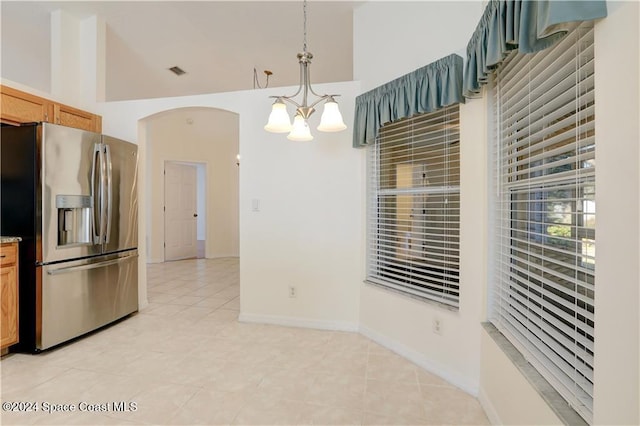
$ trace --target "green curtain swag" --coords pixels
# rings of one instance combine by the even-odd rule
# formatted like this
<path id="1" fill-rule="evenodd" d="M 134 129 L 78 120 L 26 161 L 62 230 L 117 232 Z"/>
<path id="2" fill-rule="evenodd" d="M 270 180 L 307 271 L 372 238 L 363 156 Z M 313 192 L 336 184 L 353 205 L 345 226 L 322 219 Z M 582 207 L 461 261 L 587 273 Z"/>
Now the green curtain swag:
<path id="1" fill-rule="evenodd" d="M 518 49 L 522 53 L 534 53 L 550 47 L 566 34 L 574 23 L 606 17 L 606 0 L 571 0 L 567 1 L 553 0 L 523 1 L 505 0 L 491 0 L 467 46 L 467 64 L 464 74 L 464 96 L 468 98 L 478 97 L 482 85 L 486 84 L 491 73 L 503 60 L 511 50 Z"/>
<path id="2" fill-rule="evenodd" d="M 419 113 L 430 112 L 456 103 L 465 102 L 462 93 L 463 58 L 457 55 L 452 54 L 360 95 L 356 99 L 354 118 L 353 147 L 358 148 L 373 144 L 380 128 L 383 124 L 412 116 Z"/>

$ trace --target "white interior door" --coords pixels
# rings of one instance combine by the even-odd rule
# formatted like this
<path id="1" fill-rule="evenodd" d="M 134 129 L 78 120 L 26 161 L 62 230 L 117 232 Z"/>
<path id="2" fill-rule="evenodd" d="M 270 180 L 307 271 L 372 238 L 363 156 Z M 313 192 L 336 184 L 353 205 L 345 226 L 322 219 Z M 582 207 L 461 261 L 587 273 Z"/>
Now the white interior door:
<path id="1" fill-rule="evenodd" d="M 173 162 L 165 162 L 165 261 L 197 257 L 197 170 L 197 166 Z"/>

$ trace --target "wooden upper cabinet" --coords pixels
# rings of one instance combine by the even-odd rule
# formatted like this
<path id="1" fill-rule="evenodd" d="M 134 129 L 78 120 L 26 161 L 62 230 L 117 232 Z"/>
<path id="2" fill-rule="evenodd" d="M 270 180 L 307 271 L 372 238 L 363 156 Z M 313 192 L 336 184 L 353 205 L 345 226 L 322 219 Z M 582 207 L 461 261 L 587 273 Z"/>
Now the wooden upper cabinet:
<path id="1" fill-rule="evenodd" d="M 0 86 L 0 115 L 3 122 L 10 124 L 17 124 L 29 122 L 52 122 L 53 118 L 53 103 L 48 100 L 20 91 L 4 86 Z"/>
<path id="2" fill-rule="evenodd" d="M 16 125 L 21 123 L 38 122 L 48 122 L 95 132 L 100 134 L 102 130 L 102 120 L 100 116 L 24 92 L 5 86 L 0 85 L 0 94 L 1 98 L 0 113 L 0 120 L 4 123 Z"/>
<path id="3" fill-rule="evenodd" d="M 96 132 L 101 132 L 101 119 L 98 120 L 99 117 L 93 114 L 75 108 L 60 104 L 54 104 L 54 123 L 70 127 Z"/>

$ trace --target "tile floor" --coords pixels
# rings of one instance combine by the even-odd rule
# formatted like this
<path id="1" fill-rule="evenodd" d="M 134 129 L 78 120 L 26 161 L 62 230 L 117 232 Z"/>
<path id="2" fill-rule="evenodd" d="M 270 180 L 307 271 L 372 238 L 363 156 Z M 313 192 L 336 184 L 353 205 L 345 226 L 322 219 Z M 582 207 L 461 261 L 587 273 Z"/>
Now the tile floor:
<path id="1" fill-rule="evenodd" d="M 201 259 L 150 265 L 148 271 L 150 304 L 136 315 L 67 345 L 37 355 L 9 354 L 0 361 L 2 402 L 39 403 L 39 411 L 22 413 L 2 412 L 1 424 L 120 424 L 181 424 L 185 425 L 236 424 L 321 424 L 332 425 L 385 424 L 489 424 L 476 399 L 359 334 L 239 323 L 239 275 L 237 258 L 213 260 Z M 75 412 L 43 413 L 44 403 L 73 405 Z M 136 403 L 127 411 L 113 411 L 114 403 Z"/>

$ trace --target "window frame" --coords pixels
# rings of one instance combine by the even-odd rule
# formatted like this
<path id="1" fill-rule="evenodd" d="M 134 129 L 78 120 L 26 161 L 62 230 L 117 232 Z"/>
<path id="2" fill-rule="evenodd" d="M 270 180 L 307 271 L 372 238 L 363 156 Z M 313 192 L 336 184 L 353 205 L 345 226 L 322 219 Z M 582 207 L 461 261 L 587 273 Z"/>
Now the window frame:
<path id="1" fill-rule="evenodd" d="M 509 54 L 491 78 L 489 102 L 494 133 L 492 178 L 494 189 L 494 204 L 491 223 L 495 237 L 491 243 L 491 276 L 489 308 L 489 320 L 524 356 L 545 379 L 572 407 L 586 422 L 593 422 L 593 393 L 588 394 L 589 380 L 593 382 L 593 348 L 595 269 L 595 118 L 593 111 L 594 99 L 593 71 L 586 65 L 594 63 L 593 44 L 593 22 L 579 24 L 557 45 L 536 54 L 523 55 L 515 51 Z M 572 50 L 576 53 L 566 64 L 575 63 L 575 81 L 572 87 L 576 97 L 554 110 L 544 111 L 548 104 L 540 98 L 548 92 L 532 94 L 536 90 L 530 81 L 529 100 L 514 98 L 508 102 L 527 102 L 536 130 L 527 132 L 526 127 L 517 127 L 527 140 L 523 146 L 512 133 L 505 135 L 504 130 L 517 121 L 501 111 L 498 88 L 504 67 L 512 67 L 508 72 L 514 78 L 535 80 L 534 71 L 524 69 L 532 62 L 543 63 L 547 54 L 554 61 L 552 66 L 561 69 L 559 59 Z M 557 146 L 544 141 L 557 139 L 555 120 L 547 126 L 544 122 L 565 106 L 575 120 L 574 149 L 568 158 L 554 157 L 554 152 L 562 152 Z M 566 308 L 574 311 L 575 334 L 566 341 L 574 340 L 573 348 L 563 340 L 563 312 Z M 573 369 L 575 390 L 567 390 L 570 376 L 565 370 L 566 351 L 574 351 L 575 359 L 569 366 Z M 570 256 L 571 250 L 573 258 L 573 277 L 566 281 L 560 278 Z M 527 249 L 514 244 L 521 237 L 518 232 L 529 235 Z M 524 229 L 513 224 L 521 220 L 524 204 L 529 217 L 524 219 Z M 549 199 L 553 203 L 566 206 L 563 211 L 549 210 Z M 522 155 L 507 151 L 509 143 L 524 150 Z M 526 83 L 506 81 L 505 85 L 513 96 L 514 86 Z M 574 286 L 573 292 L 556 290 L 567 283 Z M 567 217 L 569 221 L 550 218 L 550 213 Z M 550 83 L 547 76 L 544 84 L 559 85 L 560 77 Z M 568 308 L 567 296 L 573 295 L 573 308 Z M 561 163 L 567 170 L 547 169 Z M 566 191 L 565 197 L 551 194 L 555 191 Z M 557 225 L 556 236 L 548 228 Z M 544 279 L 536 283 L 536 273 Z M 544 136 L 537 134 L 535 141 L 532 135 L 542 131 Z M 535 142 L 544 147 L 541 153 Z M 500 125 L 505 116 L 507 125 Z M 521 109 L 511 113 L 515 115 L 526 108 Z M 519 194 L 525 198 L 513 200 Z M 543 72 L 550 72 L 548 64 Z M 516 69 L 513 63 L 522 66 Z"/>
<path id="2" fill-rule="evenodd" d="M 453 311 L 459 309 L 460 197 L 460 152 L 459 105 L 455 104 L 436 111 L 420 114 L 382 126 L 375 143 L 367 147 L 367 265 L 365 282 L 424 301 L 436 303 Z M 391 132 L 410 129 L 412 134 L 397 141 Z M 411 229 L 401 230 L 401 213 Z M 403 231 L 408 235 L 404 243 L 399 236 Z M 393 149 L 404 150 L 404 155 L 393 153 Z M 430 148 L 434 151 L 431 157 L 426 153 Z M 395 222 L 395 236 L 390 235 Z M 400 258 L 406 254 L 406 262 Z M 442 207 L 435 207 L 439 201 Z M 414 233 L 414 224 L 418 231 Z"/>

